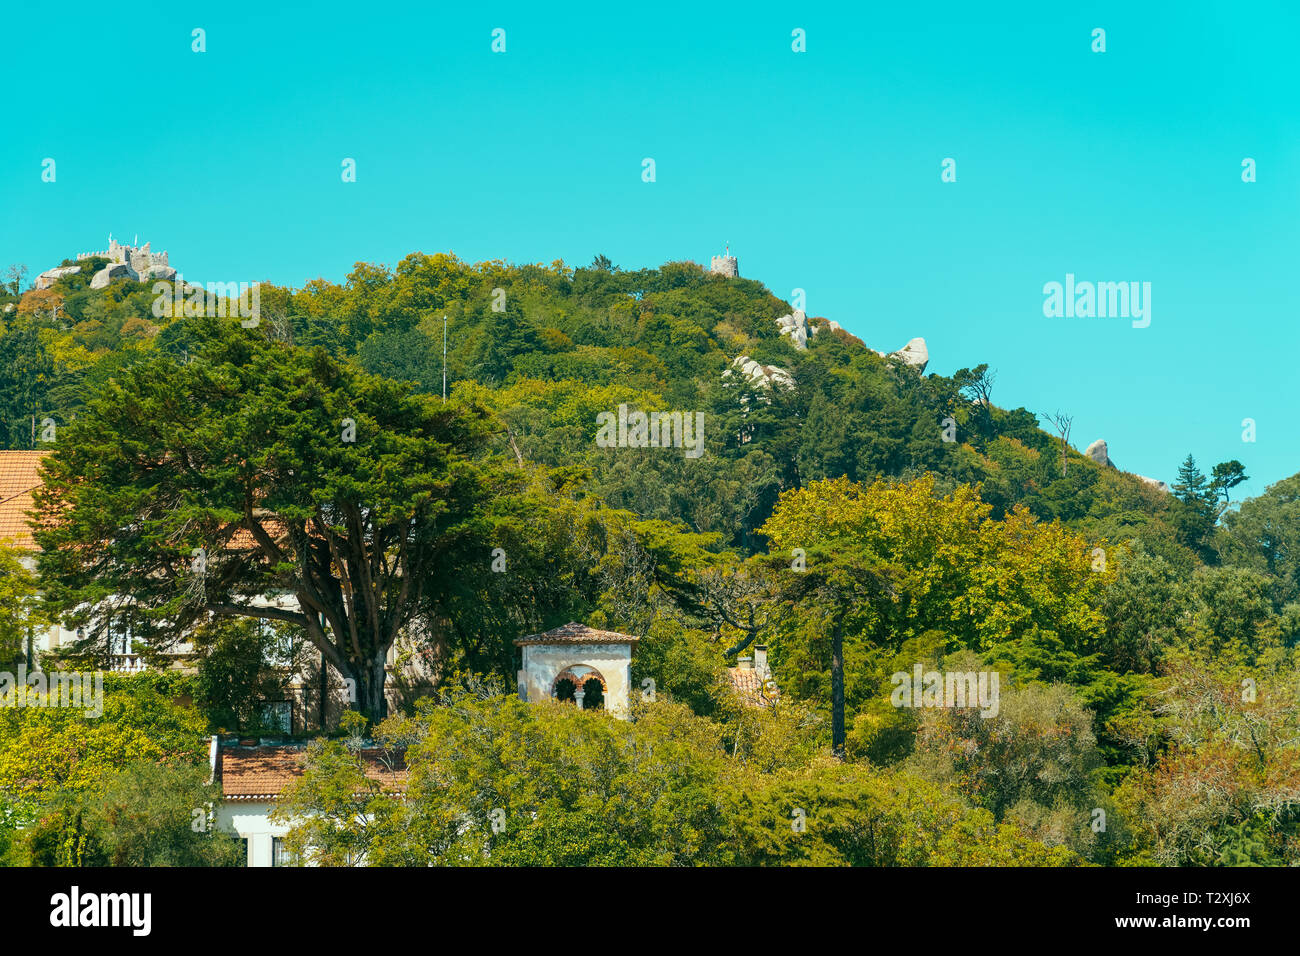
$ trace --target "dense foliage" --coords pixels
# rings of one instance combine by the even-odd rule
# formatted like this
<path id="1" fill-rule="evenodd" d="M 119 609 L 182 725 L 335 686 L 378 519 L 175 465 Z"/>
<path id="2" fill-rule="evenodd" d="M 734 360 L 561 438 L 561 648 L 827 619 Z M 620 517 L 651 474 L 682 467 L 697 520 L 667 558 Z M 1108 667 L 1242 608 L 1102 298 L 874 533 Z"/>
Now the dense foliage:
<path id="1" fill-rule="evenodd" d="M 359 681 L 370 732 L 407 753 L 412 787 L 405 801 L 370 788 L 346 740 L 321 741 L 286 808 L 313 813 L 294 839 L 321 863 L 972 863 L 1300 863 L 1297 637 L 1300 627 L 1300 475 L 1240 504 L 1230 502 L 1245 466 L 1233 460 L 1202 471 L 1189 453 L 1171 494 L 1079 455 L 1028 411 L 993 405 L 988 366 L 926 376 L 825 325 L 798 351 L 773 320 L 792 310 L 755 281 L 710 276 L 691 262 L 624 272 L 600 256 L 590 268 L 462 262 L 450 255 L 411 254 L 393 269 L 360 263 L 341 285 L 319 279 L 298 290 L 263 287 L 258 328 L 216 318 L 155 318 L 147 286 L 124 281 L 89 291 L 89 265 L 45 291 L 11 296 L 0 334 L 0 446 L 51 448 L 40 583 L 53 614 L 74 615 L 86 602 L 122 594 L 152 641 L 199 640 L 195 732 L 256 723 L 256 694 L 222 693 L 266 679 L 258 632 L 205 624 L 206 612 L 270 590 L 295 594 L 321 618 L 278 621 Z M 516 636 L 574 619 L 638 635 L 632 682 L 659 690 L 627 723 L 461 688 L 458 671 L 513 682 Z M 704 454 L 689 458 L 680 447 L 605 447 L 596 441 L 598 416 L 619 411 L 703 413 Z M 896 704 L 896 676 L 921 671 L 998 674 L 998 712 Z M 380 722 L 381 657 L 400 633 L 414 638 L 440 691 L 435 701 Z M 783 699 L 774 709 L 746 706 L 729 688 L 724 669 L 754 643 L 766 644 Z M 14 769 L 0 783 L 6 801 L 32 798 L 25 780 L 80 790 L 78 766 Z M 748 383 L 731 364 L 741 354 L 788 372 L 791 386 Z M 0 562 L 0 589 L 31 591 L 15 564 Z M 0 734 L 0 768 L 23 764 Z M 89 618 L 85 660 L 104 652 Z M 59 438 L 43 445 L 37 424 L 55 422 Z M 0 649 L 20 653 L 0 616 Z M 339 439 L 344 417 L 357 424 L 355 442 Z M 33 734 L 18 717 L 3 734 Z"/>

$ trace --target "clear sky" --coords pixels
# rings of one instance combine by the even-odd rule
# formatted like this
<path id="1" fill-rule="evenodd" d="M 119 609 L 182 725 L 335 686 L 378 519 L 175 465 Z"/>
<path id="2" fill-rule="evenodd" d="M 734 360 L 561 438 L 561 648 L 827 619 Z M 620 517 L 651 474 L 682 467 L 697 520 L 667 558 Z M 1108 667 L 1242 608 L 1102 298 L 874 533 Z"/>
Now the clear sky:
<path id="1" fill-rule="evenodd" d="M 106 248 L 108 238 L 152 240 L 193 281 L 342 279 L 357 260 L 394 264 L 411 251 L 584 265 L 601 252 L 626 269 L 712 256 L 728 240 L 744 274 L 784 297 L 803 287 L 808 307 L 885 351 L 924 335 L 936 373 L 987 362 L 998 372 L 995 403 L 1073 414 L 1076 447 L 1104 437 L 1120 467 L 1169 481 L 1189 450 L 1203 466 L 1237 457 L 1251 473 L 1250 494 L 1300 469 L 1296 362 L 1300 311 L 1300 3 L 1215 3 L 1051 3 L 785 4 L 294 4 L 228 4 L 10 5 L 1 73 L 9 105 L 0 150 L 0 263 L 25 262 L 34 274 L 77 252 Z M 1127 319 L 1043 317 L 1044 283 L 1080 280 L 1151 282 L 1151 326 L 1136 330 Z M 357 182 L 340 181 L 343 158 L 357 160 Z M 193 28 L 206 29 L 207 53 L 191 52 Z M 1242 183 L 1243 158 L 1257 161 L 1257 183 Z M 956 183 L 940 182 L 943 159 L 956 160 Z M 506 53 L 491 52 L 493 28 L 506 30 Z M 1242 442 L 1242 419 L 1256 420 L 1257 442 Z M 44 158 L 56 159 L 56 182 L 40 181 Z M 656 183 L 641 181 L 644 157 L 656 160 Z M 806 30 L 806 53 L 791 51 L 793 29 Z M 1106 29 L 1106 53 L 1091 51 L 1096 27 Z"/>

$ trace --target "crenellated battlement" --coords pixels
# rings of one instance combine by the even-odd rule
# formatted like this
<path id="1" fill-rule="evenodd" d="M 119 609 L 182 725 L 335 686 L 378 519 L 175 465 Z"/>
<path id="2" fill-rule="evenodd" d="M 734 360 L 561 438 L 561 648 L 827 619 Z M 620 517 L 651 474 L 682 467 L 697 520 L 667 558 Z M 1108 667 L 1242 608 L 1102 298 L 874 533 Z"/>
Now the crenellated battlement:
<path id="1" fill-rule="evenodd" d="M 167 250 L 157 254 L 151 251 L 151 242 L 146 242 L 143 246 L 137 247 L 119 243 L 110 236 L 110 244 L 107 250 L 77 253 L 76 260 L 80 261 L 96 257 L 106 258 L 111 263 L 129 265 L 133 271 L 141 272 L 154 268 L 169 268 L 169 259 Z"/>
<path id="2" fill-rule="evenodd" d="M 725 253 L 723 256 L 713 256 L 711 260 L 710 273 L 721 275 L 733 278 L 738 278 L 738 261 L 736 257 Z"/>
<path id="3" fill-rule="evenodd" d="M 149 279 L 172 279 L 176 273 L 170 265 L 168 251 L 153 252 L 149 241 L 138 247 L 117 242 L 110 233 L 108 249 L 77 253 L 74 261 L 81 262 L 94 258 L 107 259 L 107 264 L 96 272 L 89 285 L 93 289 L 105 288 L 113 279 L 123 277 L 138 281 L 145 281 Z M 47 288 L 72 269 L 68 267 L 48 270 L 36 279 L 36 289 Z"/>

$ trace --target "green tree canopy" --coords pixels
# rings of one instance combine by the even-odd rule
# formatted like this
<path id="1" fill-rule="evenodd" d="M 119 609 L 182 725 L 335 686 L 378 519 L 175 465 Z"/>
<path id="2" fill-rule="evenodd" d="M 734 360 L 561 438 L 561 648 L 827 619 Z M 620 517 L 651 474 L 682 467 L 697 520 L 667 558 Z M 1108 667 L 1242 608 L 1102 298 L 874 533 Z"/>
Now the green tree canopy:
<path id="1" fill-rule="evenodd" d="M 89 402 L 80 418 L 62 431 L 38 499 L 47 522 L 38 533 L 50 604 L 88 631 L 88 641 L 101 640 L 116 620 L 126 619 L 156 647 L 182 638 L 210 612 L 286 621 L 300 626 L 333 667 L 354 682 L 358 705 L 375 718 L 384 714 L 385 659 L 399 631 L 416 621 L 433 622 L 448 594 L 486 576 L 493 540 L 492 503 L 513 492 L 516 481 L 477 456 L 493 426 L 487 413 L 469 405 L 439 403 L 339 362 L 322 351 L 290 347 L 221 319 L 198 319 L 197 353 L 185 364 L 161 355 L 125 369 Z M 272 608 L 255 597 L 292 594 L 298 609 Z"/>

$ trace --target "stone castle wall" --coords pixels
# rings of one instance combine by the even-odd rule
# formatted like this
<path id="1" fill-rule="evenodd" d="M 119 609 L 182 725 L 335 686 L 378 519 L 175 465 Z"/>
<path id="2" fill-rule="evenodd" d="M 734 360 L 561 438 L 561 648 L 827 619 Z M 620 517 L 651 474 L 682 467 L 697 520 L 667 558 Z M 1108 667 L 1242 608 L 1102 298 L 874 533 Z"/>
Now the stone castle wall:
<path id="1" fill-rule="evenodd" d="M 109 249 L 98 251 L 78 253 L 76 257 L 77 261 L 98 257 L 106 258 L 112 263 L 128 264 L 135 273 L 142 273 L 154 268 L 169 268 L 168 252 L 155 253 L 151 251 L 150 241 L 139 247 L 134 247 L 111 240 Z"/>
<path id="2" fill-rule="evenodd" d="M 710 272 L 712 273 L 734 278 L 738 278 L 738 261 L 735 256 L 725 255 L 723 256 L 713 256 L 711 261 Z"/>

